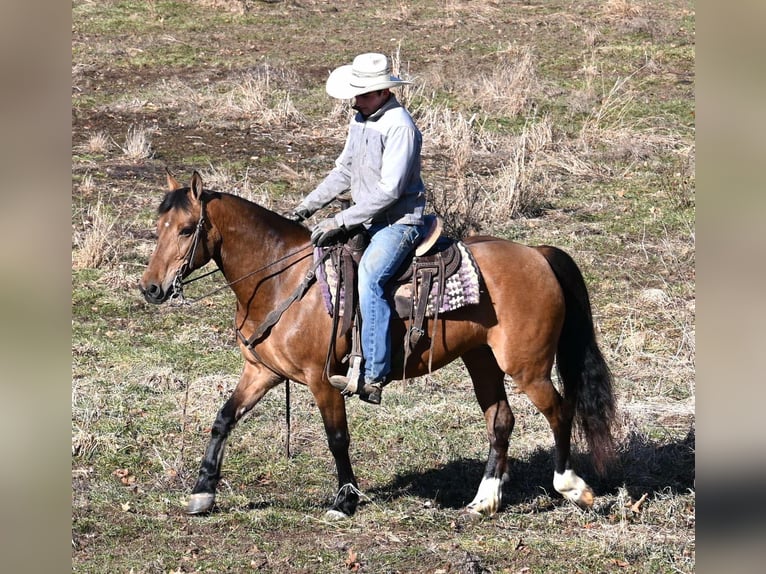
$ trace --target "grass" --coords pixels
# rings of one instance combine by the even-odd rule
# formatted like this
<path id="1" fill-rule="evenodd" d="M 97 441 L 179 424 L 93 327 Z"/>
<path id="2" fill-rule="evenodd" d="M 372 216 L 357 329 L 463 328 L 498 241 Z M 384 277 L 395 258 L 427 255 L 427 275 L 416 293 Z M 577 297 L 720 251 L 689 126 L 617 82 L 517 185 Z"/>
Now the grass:
<path id="1" fill-rule="evenodd" d="M 399 2 L 359 11 L 351 2 L 260 2 L 252 0 L 76 0 L 72 7 L 72 564 L 74 572 L 526 572 L 693 572 L 695 567 L 694 421 L 695 389 L 695 276 L 694 7 L 689 1 L 585 1 L 574 10 L 562 2 Z M 585 513 L 564 502 L 552 488 L 552 438 L 546 422 L 523 395 L 509 397 L 517 419 L 511 445 L 512 463 L 502 511 L 492 518 L 467 523 L 459 512 L 474 496 L 488 454 L 484 424 L 463 366 L 457 362 L 427 377 L 390 387 L 380 408 L 349 400 L 353 460 L 364 498 L 356 517 L 338 524 L 323 521 L 337 481 L 318 412 L 308 391 L 293 384 L 291 458 L 285 457 L 285 398 L 281 388 L 267 395 L 236 429 L 228 444 L 215 512 L 190 518 L 180 511 L 192 487 L 214 416 L 235 385 L 242 365 L 231 327 L 233 296 L 226 290 L 186 307 L 149 307 L 134 288 L 152 249 L 156 210 L 163 193 L 166 165 L 183 181 L 197 168 L 210 188 L 232 191 L 285 214 L 323 178 L 343 145 L 349 108 L 323 94 L 327 72 L 369 46 L 392 55 L 399 72 L 416 80 L 402 94 L 424 133 L 423 171 L 433 209 L 443 214 L 453 234 L 490 233 L 532 244 L 548 243 L 567 249 L 579 263 L 589 285 L 601 346 L 617 379 L 620 463 L 604 478 L 596 477 L 578 443 L 575 464 L 598 492 L 596 507 Z M 187 288 L 187 296 L 201 296 L 222 284 L 215 275 Z"/>

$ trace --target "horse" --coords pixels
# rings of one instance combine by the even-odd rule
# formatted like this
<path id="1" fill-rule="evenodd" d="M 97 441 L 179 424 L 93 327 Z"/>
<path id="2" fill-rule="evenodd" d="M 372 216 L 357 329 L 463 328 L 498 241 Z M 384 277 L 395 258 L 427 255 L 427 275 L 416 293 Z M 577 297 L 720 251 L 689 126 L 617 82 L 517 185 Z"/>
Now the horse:
<path id="1" fill-rule="evenodd" d="M 361 498 L 349 455 L 350 440 L 344 395 L 329 383 L 329 375 L 345 372 L 343 360 L 351 345 L 350 335 L 335 331 L 314 277 L 313 247 L 307 227 L 235 194 L 205 189 L 200 175 L 195 169 L 188 186 L 182 186 L 168 170 L 166 192 L 158 208 L 156 245 L 137 287 L 147 302 L 156 305 L 181 295 L 185 278 L 212 260 L 236 296 L 235 324 L 244 365 L 238 384 L 217 413 L 194 487 L 185 506 L 188 514 L 207 513 L 214 505 L 227 438 L 243 415 L 251 411 L 268 392 L 288 380 L 303 384 L 311 391 L 320 412 L 338 478 L 338 489 L 326 516 L 329 520 L 352 517 Z M 574 426 L 585 438 L 596 472 L 603 475 L 615 457 L 612 429 L 615 417 L 614 381 L 596 339 L 589 295 L 581 271 L 567 252 L 552 246 L 528 246 L 492 236 L 472 236 L 463 240 L 480 269 L 482 287 L 479 302 L 440 315 L 429 342 L 425 336 L 404 358 L 393 362 L 391 380 L 419 377 L 461 358 L 472 381 L 475 397 L 484 416 L 489 444 L 487 463 L 475 496 L 463 511 L 471 515 L 491 516 L 500 509 L 504 484 L 508 481 L 508 447 L 515 420 L 506 395 L 506 374 L 548 420 L 555 444 L 553 487 L 566 499 L 586 509 L 594 504 L 594 492 L 570 465 L 570 446 Z M 401 345 L 407 331 L 407 322 L 391 314 L 390 337 Z M 551 381 L 555 362 L 562 392 Z M 334 338 L 334 353 L 328 353 L 330 337 Z"/>

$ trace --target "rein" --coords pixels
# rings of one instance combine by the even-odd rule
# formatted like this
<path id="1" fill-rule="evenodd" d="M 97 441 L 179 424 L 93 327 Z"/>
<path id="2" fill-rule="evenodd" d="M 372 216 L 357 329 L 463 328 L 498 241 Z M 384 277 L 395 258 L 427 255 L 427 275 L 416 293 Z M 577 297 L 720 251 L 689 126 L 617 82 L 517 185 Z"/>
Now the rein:
<path id="1" fill-rule="evenodd" d="M 236 279 L 225 283 L 198 297 L 190 299 L 186 298 L 183 294 L 183 286 L 194 282 L 221 271 L 219 267 L 215 269 L 187 280 L 182 280 L 179 272 L 174 283 L 174 290 L 173 299 L 180 299 L 173 305 L 190 305 L 217 293 L 269 268 L 280 263 L 289 258 L 299 254 L 307 249 L 311 249 L 311 244 L 293 251 Z M 307 253 L 292 263 L 297 263 L 302 260 L 311 255 L 311 253 Z"/>
<path id="2" fill-rule="evenodd" d="M 288 298 L 282 301 L 276 308 L 272 310 L 249 338 L 245 337 L 239 328 L 236 329 L 238 337 L 255 355 L 254 347 L 259 340 L 263 338 L 266 333 L 272 326 L 278 322 L 282 315 L 296 300 L 300 299 L 314 280 L 316 276 L 315 271 L 323 262 L 327 257 L 326 253 L 314 263 L 301 282 Z M 309 255 L 300 258 L 303 259 Z"/>
<path id="3" fill-rule="evenodd" d="M 271 267 L 280 263 L 311 248 L 311 244 L 293 251 L 234 280 L 228 282 L 196 298 L 188 299 L 184 296 L 183 287 L 187 285 L 221 271 L 220 267 L 184 281 L 183 277 L 191 265 L 197 250 L 205 221 L 205 210 L 206 202 L 201 201 L 200 216 L 195 231 L 192 243 L 186 254 L 184 262 L 179 268 L 173 281 L 173 293 L 171 297 L 170 304 L 174 306 L 184 306 L 196 303 Z M 297 263 L 311 254 L 307 253 L 293 263 Z M 309 274 L 313 273 L 313 268 Z"/>

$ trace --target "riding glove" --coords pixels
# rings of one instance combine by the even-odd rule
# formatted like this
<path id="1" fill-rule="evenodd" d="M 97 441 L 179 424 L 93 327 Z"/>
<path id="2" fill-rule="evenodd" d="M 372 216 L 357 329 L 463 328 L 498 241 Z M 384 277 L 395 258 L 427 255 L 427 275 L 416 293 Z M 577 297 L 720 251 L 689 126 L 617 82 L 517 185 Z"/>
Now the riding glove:
<path id="1" fill-rule="evenodd" d="M 321 221 L 313 228 L 311 236 L 311 242 L 318 247 L 323 247 L 334 243 L 338 243 L 344 241 L 346 237 L 346 230 L 344 226 L 339 226 L 334 218 L 328 218 Z"/>
<path id="2" fill-rule="evenodd" d="M 300 206 L 291 213 L 287 215 L 287 218 L 293 221 L 299 222 L 299 223 L 307 219 L 314 213 L 307 208 Z"/>

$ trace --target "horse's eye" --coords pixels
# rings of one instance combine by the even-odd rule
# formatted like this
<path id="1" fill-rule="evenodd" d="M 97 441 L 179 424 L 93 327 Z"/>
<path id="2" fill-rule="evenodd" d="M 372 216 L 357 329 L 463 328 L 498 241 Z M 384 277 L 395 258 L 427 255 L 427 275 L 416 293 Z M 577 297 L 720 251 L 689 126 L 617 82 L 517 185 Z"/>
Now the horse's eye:
<path id="1" fill-rule="evenodd" d="M 185 227 L 180 231 L 180 235 L 184 237 L 187 237 L 192 235 L 194 231 L 194 227 Z"/>

